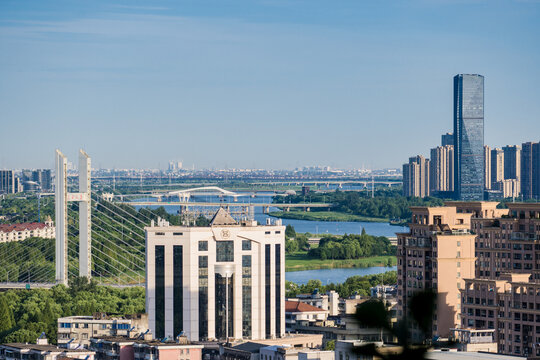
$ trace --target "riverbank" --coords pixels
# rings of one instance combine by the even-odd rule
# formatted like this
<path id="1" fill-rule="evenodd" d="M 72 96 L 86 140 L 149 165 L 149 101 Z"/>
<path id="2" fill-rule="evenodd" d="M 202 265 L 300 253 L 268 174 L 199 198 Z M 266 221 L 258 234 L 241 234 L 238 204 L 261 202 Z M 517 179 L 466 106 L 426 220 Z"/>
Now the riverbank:
<path id="1" fill-rule="evenodd" d="M 388 223 L 395 226 L 406 226 L 408 221 L 392 222 L 387 218 L 370 217 L 339 212 L 333 211 L 314 211 L 308 212 L 304 211 L 292 210 L 288 212 L 278 211 L 269 212 L 268 215 L 274 217 L 286 219 L 291 219 L 313 221 L 340 222 L 369 222 Z"/>
<path id="2" fill-rule="evenodd" d="M 315 211 L 311 212 L 301 211 L 293 211 L 286 212 L 282 211 L 277 211 L 269 212 L 268 215 L 273 217 L 289 219 L 305 220 L 314 221 L 330 221 L 353 222 L 389 222 L 389 219 L 382 218 L 368 217 L 332 211 Z"/>
<path id="3" fill-rule="evenodd" d="M 285 267 L 287 272 L 293 271 L 316 270 L 321 269 L 344 268 L 362 268 L 382 266 L 395 266 L 397 262 L 396 256 L 379 256 L 356 259 L 337 260 L 331 259 L 322 260 L 309 257 L 305 251 L 301 252 L 297 252 L 293 254 L 286 254 L 286 265 Z"/>

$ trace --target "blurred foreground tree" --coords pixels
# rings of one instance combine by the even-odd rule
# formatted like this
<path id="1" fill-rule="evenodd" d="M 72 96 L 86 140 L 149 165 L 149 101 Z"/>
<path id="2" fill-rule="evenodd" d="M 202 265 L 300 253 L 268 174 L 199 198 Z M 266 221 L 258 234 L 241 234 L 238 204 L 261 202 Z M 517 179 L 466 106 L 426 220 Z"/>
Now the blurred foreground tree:
<path id="1" fill-rule="evenodd" d="M 425 291 L 416 293 L 411 299 L 409 303 L 409 315 L 405 315 L 402 320 L 398 322 L 396 326 L 392 327 L 390 320 L 390 313 L 383 302 L 379 300 L 370 300 L 361 304 L 358 306 L 356 315 L 359 322 L 368 327 L 381 329 L 393 335 L 398 339 L 398 343 L 403 349 L 397 353 L 385 353 L 380 351 L 373 342 L 356 348 L 357 353 L 363 355 L 369 355 L 386 360 L 403 360 L 424 359 L 429 347 L 429 345 L 414 343 L 411 338 L 409 330 L 414 321 L 425 334 L 429 334 L 432 325 L 436 295 L 434 291 L 427 290 Z"/>

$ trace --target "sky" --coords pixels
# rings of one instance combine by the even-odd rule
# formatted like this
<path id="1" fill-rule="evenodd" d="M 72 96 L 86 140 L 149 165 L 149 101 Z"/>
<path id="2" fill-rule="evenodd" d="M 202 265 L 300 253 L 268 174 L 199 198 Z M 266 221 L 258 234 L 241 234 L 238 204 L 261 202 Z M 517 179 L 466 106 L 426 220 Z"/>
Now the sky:
<path id="1" fill-rule="evenodd" d="M 94 168 L 165 168 L 170 160 L 182 161 L 188 168 L 262 168 L 281 169 L 318 165 L 336 168 L 375 168 L 400 167 L 410 155 L 422 154 L 429 156 L 429 149 L 440 144 L 440 134 L 452 131 L 453 75 L 460 73 L 477 73 L 485 76 L 485 144 L 496 147 L 540 139 L 540 0 L 399 0 L 333 1 L 311 0 L 191 0 L 113 1 L 53 0 L 1 0 L 0 5 L 0 168 L 53 168 L 55 148 L 59 148 L 75 163 L 78 149 L 83 148 L 91 155 Z"/>

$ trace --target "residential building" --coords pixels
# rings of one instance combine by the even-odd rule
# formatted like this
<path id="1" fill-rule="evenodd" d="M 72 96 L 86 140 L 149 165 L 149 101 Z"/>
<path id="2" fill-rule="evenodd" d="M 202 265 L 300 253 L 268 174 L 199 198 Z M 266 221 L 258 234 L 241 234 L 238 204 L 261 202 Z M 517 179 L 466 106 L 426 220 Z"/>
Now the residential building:
<path id="1" fill-rule="evenodd" d="M 535 199 L 540 199 L 540 143 L 527 142 L 522 144 L 521 163 L 521 191 L 524 200 Z"/>
<path id="2" fill-rule="evenodd" d="M 507 203 L 508 208 L 492 218 L 473 217 L 470 228 L 477 234 L 475 246 L 477 259 L 476 275 L 466 279 L 462 294 L 462 327 L 473 328 L 477 330 L 494 329 L 499 353 L 526 356 L 540 356 L 540 350 L 532 345 L 540 342 L 540 327 L 536 327 L 540 320 L 540 268 L 537 263 L 540 255 L 540 203 Z"/>
<path id="3" fill-rule="evenodd" d="M 495 190 L 499 190 L 502 198 L 515 198 L 519 197 L 521 192 L 519 180 L 515 179 L 504 179 L 494 184 L 493 189 Z"/>
<path id="4" fill-rule="evenodd" d="M 66 347 L 87 346 L 89 345 L 92 337 L 116 336 L 131 337 L 140 335 L 148 330 L 148 316 L 145 314 L 139 314 L 119 316 L 112 316 L 102 313 L 97 313 L 91 316 L 73 316 L 58 318 L 58 345 Z"/>
<path id="5" fill-rule="evenodd" d="M 474 277 L 475 271 L 475 235 L 470 232 L 471 220 L 474 211 L 484 214 L 493 213 L 497 203 L 486 203 L 480 202 L 471 204 L 471 209 L 464 209 L 461 203 L 455 201 L 454 205 L 442 207 L 411 207 L 412 215 L 409 233 L 399 233 L 397 254 L 398 264 L 398 271 L 397 317 L 401 318 L 407 314 L 409 300 L 417 292 L 426 289 L 434 289 L 438 293 L 433 326 L 429 334 L 423 334 L 417 329 L 411 329 L 411 333 L 415 341 L 422 341 L 433 336 L 447 337 L 450 333 L 450 329 L 454 328 L 461 324 L 460 313 L 460 290 L 464 285 L 464 278 Z"/>
<path id="6" fill-rule="evenodd" d="M 431 149 L 430 168 L 430 178 L 429 180 L 431 193 L 438 192 L 450 192 L 454 190 L 454 149 L 453 145 L 448 145 L 444 146 L 441 146 Z"/>
<path id="7" fill-rule="evenodd" d="M 38 339 L 37 344 L 19 343 L 12 343 L 0 344 L 0 360 L 30 359 L 33 360 L 54 360 L 67 359 L 94 360 L 95 352 L 89 350 L 79 349 L 67 349 L 48 344 L 47 339 Z"/>
<path id="8" fill-rule="evenodd" d="M 495 340 L 495 330 L 491 329 L 478 330 L 469 328 L 461 328 L 457 329 L 452 329 L 451 339 L 456 342 L 458 351 L 469 352 L 486 352 L 497 353 L 497 344 Z"/>
<path id="9" fill-rule="evenodd" d="M 185 337 L 180 336 L 175 340 L 160 341 L 145 339 L 114 336 L 110 337 L 96 337 L 91 339 L 90 346 L 90 350 L 96 351 L 96 360 L 146 360 L 150 358 L 156 360 L 168 360 L 172 359 L 179 360 L 201 360 L 204 345 L 190 343 Z"/>
<path id="10" fill-rule="evenodd" d="M 454 146 L 454 135 L 451 133 L 446 133 L 441 136 L 441 146 Z"/>
<path id="11" fill-rule="evenodd" d="M 335 316 L 339 315 L 339 303 L 340 301 L 338 292 L 333 291 L 329 291 L 325 294 L 321 294 L 317 289 L 311 294 L 299 294 L 294 298 L 288 298 L 287 301 L 297 301 L 302 302 L 315 307 L 328 311 L 328 316 Z"/>
<path id="12" fill-rule="evenodd" d="M 520 181 L 521 177 L 521 147 L 517 145 L 508 145 L 502 148 L 504 153 L 504 179 L 515 179 Z"/>
<path id="13" fill-rule="evenodd" d="M 236 345 L 230 344 L 220 345 L 220 360 L 236 360 L 240 359 L 251 360 L 265 360 L 261 356 L 260 352 L 261 350 L 270 346 L 282 346 L 303 349 L 321 349 L 323 345 L 323 334 L 288 334 L 279 339 L 269 339 L 244 342 Z M 271 360 L 267 358 L 266 360 Z"/>
<path id="14" fill-rule="evenodd" d="M 317 323 L 322 324 L 327 320 L 329 311 L 318 307 L 316 307 L 300 301 L 289 301 L 285 301 L 285 316 L 286 332 L 294 332 L 297 325 L 304 326 L 310 326 Z"/>
<path id="15" fill-rule="evenodd" d="M 3 193 L 14 193 L 18 192 L 18 187 L 17 187 L 15 182 L 16 178 L 13 170 L 0 170 L 0 194 Z"/>
<path id="16" fill-rule="evenodd" d="M 490 188 L 492 189 L 496 188 L 496 184 L 504 179 L 504 151 L 499 148 L 495 148 L 491 150 L 491 172 L 490 176 L 491 186 Z"/>
<path id="17" fill-rule="evenodd" d="M 454 159 L 455 175 L 454 186 L 456 199 L 468 201 L 476 201 L 483 200 L 484 192 L 484 158 L 483 154 L 484 140 L 484 77 L 476 74 L 459 74 L 454 77 Z"/>
<path id="18" fill-rule="evenodd" d="M 37 184 L 37 188 L 34 190 L 40 190 L 43 192 L 48 192 L 52 190 L 52 178 L 50 169 L 39 169 L 35 170 L 22 170 L 22 179 L 23 183 L 28 184 L 30 183 Z"/>
<path id="19" fill-rule="evenodd" d="M 33 237 L 38 237 L 50 239 L 55 239 L 55 227 L 49 216 L 44 223 L 29 223 L 7 224 L 0 224 L 0 243 L 15 241 L 21 241 Z"/>
<path id="20" fill-rule="evenodd" d="M 430 192 L 429 176 L 430 172 L 430 160 L 420 155 L 409 158 L 409 163 L 403 165 L 403 194 L 407 197 L 422 197 L 429 196 Z"/>
<path id="21" fill-rule="evenodd" d="M 190 341 L 237 339 L 269 339 L 282 337 L 285 333 L 285 228 L 278 219 L 274 225 L 259 226 L 256 221 L 235 221 L 224 208 L 219 208 L 208 227 L 171 226 L 163 220 L 146 228 L 146 307 L 149 318 L 149 327 L 156 338 L 170 337 L 183 332 Z"/>
<path id="22" fill-rule="evenodd" d="M 491 149 L 488 145 L 484 145 L 484 189 L 487 190 L 491 189 Z"/>
<path id="23" fill-rule="evenodd" d="M 265 347 L 260 349 L 260 359 L 263 360 L 328 360 L 334 360 L 334 351 L 326 351 L 318 349 L 305 349 L 301 348 L 293 347 L 289 345 L 272 345 L 274 346 Z"/>

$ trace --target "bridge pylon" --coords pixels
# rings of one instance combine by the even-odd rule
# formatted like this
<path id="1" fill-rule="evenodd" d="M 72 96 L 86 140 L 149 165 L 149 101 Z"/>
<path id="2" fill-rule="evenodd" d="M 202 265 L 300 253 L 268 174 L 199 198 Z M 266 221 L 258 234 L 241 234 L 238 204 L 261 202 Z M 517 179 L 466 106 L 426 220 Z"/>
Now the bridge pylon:
<path id="1" fill-rule="evenodd" d="M 65 155 L 57 149 L 55 155 L 55 207 L 56 229 L 56 283 L 68 285 L 68 254 L 67 205 L 69 201 L 79 201 L 79 276 L 85 276 L 90 278 L 91 274 L 91 160 L 87 153 L 81 149 L 79 152 L 79 193 L 68 193 L 67 182 L 67 159 Z"/>

